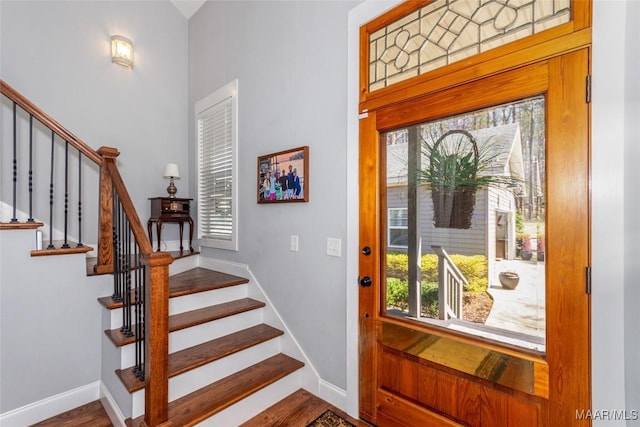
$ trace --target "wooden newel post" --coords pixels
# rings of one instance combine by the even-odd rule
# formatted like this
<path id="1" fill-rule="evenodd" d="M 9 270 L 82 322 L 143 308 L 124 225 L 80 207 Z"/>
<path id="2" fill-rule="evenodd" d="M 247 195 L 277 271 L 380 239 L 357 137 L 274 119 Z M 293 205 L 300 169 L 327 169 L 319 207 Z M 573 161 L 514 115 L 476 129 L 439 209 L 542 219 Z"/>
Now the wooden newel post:
<path id="1" fill-rule="evenodd" d="M 114 269 L 113 250 L 113 194 L 112 196 L 113 184 L 108 170 L 107 163 L 114 163 L 120 153 L 117 149 L 110 147 L 101 147 L 97 152 L 102 158 L 102 165 L 100 169 L 99 215 L 98 246 L 98 258 L 97 263 L 94 267 L 94 272 L 101 274 L 112 273 Z"/>
<path id="2" fill-rule="evenodd" d="M 144 333 L 145 341 L 145 359 L 144 363 L 145 377 L 145 409 L 144 424 L 148 427 L 169 427 L 173 425 L 168 416 L 168 352 L 169 342 L 168 329 L 169 307 L 169 265 L 173 262 L 173 258 L 167 252 L 157 252 L 143 255 L 143 261 L 147 269 L 145 287 L 145 329 Z"/>

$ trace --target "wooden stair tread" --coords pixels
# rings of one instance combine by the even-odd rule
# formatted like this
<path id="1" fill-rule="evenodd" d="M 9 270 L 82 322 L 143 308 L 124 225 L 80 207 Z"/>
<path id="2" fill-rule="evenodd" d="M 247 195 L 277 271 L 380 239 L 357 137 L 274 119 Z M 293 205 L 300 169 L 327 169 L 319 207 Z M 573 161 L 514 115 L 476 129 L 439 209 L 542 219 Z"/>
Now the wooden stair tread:
<path id="1" fill-rule="evenodd" d="M 173 315 L 169 317 L 169 333 L 173 332 L 201 324 L 264 307 L 266 303 L 249 298 L 244 298 L 228 302 L 195 310 Z M 130 337 L 125 336 L 118 327 L 118 329 L 106 330 L 105 333 L 117 347 L 133 343 L 136 339 L 135 335 Z M 131 328 L 134 332 L 136 328 L 134 324 Z"/>
<path id="2" fill-rule="evenodd" d="M 171 298 L 238 285 L 248 283 L 249 279 L 203 268 L 198 267 L 169 277 L 169 297 Z M 98 300 L 106 309 L 114 309 L 122 307 L 122 302 L 115 301 L 111 296 L 98 298 Z M 132 297 L 132 303 L 135 301 Z"/>
<path id="3" fill-rule="evenodd" d="M 86 263 L 87 271 L 87 276 L 91 276 L 107 274 L 113 274 L 110 272 L 106 273 L 102 272 L 96 272 L 95 269 L 98 261 L 97 257 L 87 257 Z M 177 259 L 198 255 L 201 253 L 198 251 L 191 252 L 187 250 L 182 252 L 178 251 L 167 251 L 171 256 L 174 260 Z"/>
<path id="4" fill-rule="evenodd" d="M 21 222 L 0 222 L 0 230 L 7 230 L 30 229 L 36 229 L 45 225 L 41 222 L 29 222 L 25 221 Z"/>
<path id="5" fill-rule="evenodd" d="M 170 354 L 168 365 L 168 374 L 170 378 L 235 353 L 277 337 L 283 335 L 283 331 L 264 324 L 260 324 L 189 348 Z M 144 382 L 139 380 L 133 372 L 131 367 L 115 371 L 127 390 L 131 393 L 144 388 Z"/>
<path id="6" fill-rule="evenodd" d="M 32 257 L 39 256 L 64 255 L 69 254 L 86 253 L 94 250 L 92 247 L 84 245 L 82 246 L 76 246 L 79 244 L 77 242 L 67 241 L 68 248 L 62 247 L 65 241 L 61 240 L 52 242 L 54 248 L 48 249 L 49 240 L 43 242 L 43 249 L 39 250 L 31 250 L 30 253 Z"/>
<path id="7" fill-rule="evenodd" d="M 241 277 L 207 269 L 201 267 L 197 267 L 169 277 L 170 297 L 175 297 L 227 287 L 248 283 L 248 279 Z"/>
<path id="8" fill-rule="evenodd" d="M 192 426 L 204 420 L 234 404 L 246 397 L 260 390 L 303 367 L 304 363 L 283 354 L 278 354 L 182 397 L 169 404 L 169 418 L 174 426 Z M 132 420 L 127 420 L 127 426 L 137 427 L 142 425 L 144 415 Z"/>

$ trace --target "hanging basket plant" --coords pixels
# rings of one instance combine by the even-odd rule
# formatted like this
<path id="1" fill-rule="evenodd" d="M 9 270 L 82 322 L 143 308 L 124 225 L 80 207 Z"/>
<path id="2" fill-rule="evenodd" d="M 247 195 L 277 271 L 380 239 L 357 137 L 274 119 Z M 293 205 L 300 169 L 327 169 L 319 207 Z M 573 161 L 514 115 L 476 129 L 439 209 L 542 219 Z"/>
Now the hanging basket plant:
<path id="1" fill-rule="evenodd" d="M 442 228 L 468 229 L 471 227 L 477 191 L 482 188 L 514 183 L 514 178 L 505 175 L 489 173 L 491 168 L 495 168 L 497 157 L 501 154 L 493 150 L 488 142 L 479 148 L 476 139 L 469 131 L 457 129 L 447 131 L 434 141 L 433 145 L 423 140 L 422 149 L 423 156 L 429 161 L 428 167 L 419 171 L 419 178 L 431 191 L 435 227 Z"/>

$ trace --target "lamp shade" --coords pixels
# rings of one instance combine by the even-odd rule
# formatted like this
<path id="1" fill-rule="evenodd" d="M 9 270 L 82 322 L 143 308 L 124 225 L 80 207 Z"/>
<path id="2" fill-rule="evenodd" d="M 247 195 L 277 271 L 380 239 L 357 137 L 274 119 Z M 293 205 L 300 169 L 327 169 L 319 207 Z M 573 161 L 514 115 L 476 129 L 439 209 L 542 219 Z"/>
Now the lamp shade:
<path id="1" fill-rule="evenodd" d="M 122 65 L 129 68 L 133 68 L 133 45 L 131 41 L 125 37 L 117 35 L 113 35 L 111 38 L 112 48 L 112 62 Z"/>
<path id="2" fill-rule="evenodd" d="M 178 165 L 174 163 L 167 163 L 164 170 L 164 178 L 169 178 L 180 179 L 179 168 L 178 170 Z"/>

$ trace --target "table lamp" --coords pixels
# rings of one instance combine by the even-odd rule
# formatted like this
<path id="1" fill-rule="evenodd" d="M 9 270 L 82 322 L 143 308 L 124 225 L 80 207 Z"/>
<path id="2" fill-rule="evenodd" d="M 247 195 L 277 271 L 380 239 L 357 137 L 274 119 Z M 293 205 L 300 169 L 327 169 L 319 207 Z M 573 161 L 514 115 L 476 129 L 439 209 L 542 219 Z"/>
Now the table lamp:
<path id="1" fill-rule="evenodd" d="M 166 188 L 170 198 L 175 198 L 175 194 L 177 193 L 177 189 L 174 183 L 174 179 L 180 179 L 179 171 L 177 164 L 173 163 L 167 163 L 164 170 L 164 178 L 170 179 L 170 185 Z"/>

